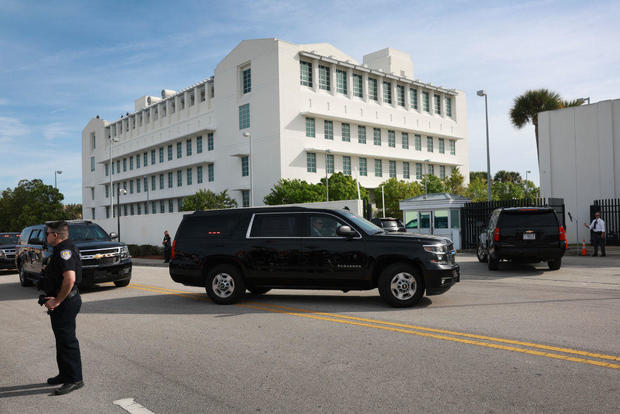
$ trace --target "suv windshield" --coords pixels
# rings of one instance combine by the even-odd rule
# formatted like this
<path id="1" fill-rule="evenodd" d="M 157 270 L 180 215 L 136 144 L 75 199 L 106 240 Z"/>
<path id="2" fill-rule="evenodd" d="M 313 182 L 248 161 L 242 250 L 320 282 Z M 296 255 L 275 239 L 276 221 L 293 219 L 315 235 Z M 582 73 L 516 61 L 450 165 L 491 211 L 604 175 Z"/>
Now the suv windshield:
<path id="1" fill-rule="evenodd" d="M 70 223 L 69 226 L 69 238 L 74 241 L 85 241 L 94 240 L 105 241 L 109 241 L 110 239 L 107 233 L 100 227 L 96 224 L 92 223 Z"/>
<path id="2" fill-rule="evenodd" d="M 357 216 L 350 212 L 345 210 L 341 210 L 340 213 L 353 222 L 358 226 L 366 233 L 370 235 L 384 232 L 384 230 L 367 220 L 363 218 Z"/>
<path id="3" fill-rule="evenodd" d="M 506 211 L 500 215 L 499 226 L 508 227 L 520 227 L 524 226 L 531 227 L 552 226 L 557 227 L 558 223 L 554 212 L 549 211 L 525 210 L 519 211 Z"/>
<path id="4" fill-rule="evenodd" d="M 18 235 L 16 234 L 12 234 L 0 233 L 0 245 L 14 245 L 18 243 Z"/>

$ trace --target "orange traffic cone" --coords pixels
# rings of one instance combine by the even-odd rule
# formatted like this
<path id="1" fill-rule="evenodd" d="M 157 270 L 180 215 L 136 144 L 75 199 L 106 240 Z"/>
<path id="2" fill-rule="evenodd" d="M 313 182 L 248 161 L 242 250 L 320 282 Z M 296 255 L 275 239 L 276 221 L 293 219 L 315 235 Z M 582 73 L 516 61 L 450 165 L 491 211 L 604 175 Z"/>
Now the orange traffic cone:
<path id="1" fill-rule="evenodd" d="M 585 238 L 582 243 L 581 256 L 587 256 L 587 251 L 585 242 Z"/>

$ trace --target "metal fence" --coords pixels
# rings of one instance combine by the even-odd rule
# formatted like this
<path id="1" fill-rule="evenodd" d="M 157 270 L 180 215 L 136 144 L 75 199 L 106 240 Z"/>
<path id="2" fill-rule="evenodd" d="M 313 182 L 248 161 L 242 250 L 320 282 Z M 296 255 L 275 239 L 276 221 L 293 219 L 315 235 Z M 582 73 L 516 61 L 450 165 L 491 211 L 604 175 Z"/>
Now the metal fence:
<path id="1" fill-rule="evenodd" d="M 564 210 L 564 204 L 563 199 L 553 198 L 547 199 L 539 198 L 537 199 L 519 199 L 485 202 L 473 202 L 465 204 L 461 211 L 461 249 L 473 249 L 477 247 L 478 239 L 482 229 L 487 225 L 489 217 L 494 209 L 502 207 L 553 207 L 562 226 L 565 226 Z"/>
<path id="2" fill-rule="evenodd" d="M 606 229 L 606 243 L 610 245 L 620 245 L 620 199 L 602 199 L 600 200 L 595 200 L 590 207 L 591 222 L 594 218 L 594 213 L 598 211 L 601 213 L 601 218 L 604 220 Z"/>

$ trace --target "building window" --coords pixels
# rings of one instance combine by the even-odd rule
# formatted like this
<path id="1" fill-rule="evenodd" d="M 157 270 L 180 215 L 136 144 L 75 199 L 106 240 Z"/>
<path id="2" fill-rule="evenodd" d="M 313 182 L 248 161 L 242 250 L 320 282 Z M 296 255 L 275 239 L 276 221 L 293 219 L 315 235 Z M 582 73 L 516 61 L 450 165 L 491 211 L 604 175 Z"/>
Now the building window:
<path id="1" fill-rule="evenodd" d="M 328 174 L 333 174 L 334 172 L 334 155 L 332 154 L 326 154 L 326 169 Z"/>
<path id="2" fill-rule="evenodd" d="M 398 85 L 397 86 L 397 104 L 404 107 L 405 105 L 405 90 L 404 86 Z"/>
<path id="3" fill-rule="evenodd" d="M 156 162 L 156 152 L 153 148 L 153 150 L 151 150 L 151 165 L 154 165 Z"/>
<path id="4" fill-rule="evenodd" d="M 319 88 L 325 90 L 330 91 L 331 86 L 330 83 L 331 79 L 330 78 L 330 68 L 326 66 L 319 65 Z"/>
<path id="5" fill-rule="evenodd" d="M 182 211 L 183 209 L 184 199 L 185 198 L 181 197 L 177 199 L 177 203 L 178 211 Z"/>
<path id="6" fill-rule="evenodd" d="M 187 139 L 186 142 L 186 154 L 187 156 L 191 156 L 192 154 L 192 141 L 191 139 Z"/>
<path id="7" fill-rule="evenodd" d="M 422 136 L 417 134 L 414 136 L 415 142 L 415 150 L 420 151 L 422 150 L 421 137 Z"/>
<path id="8" fill-rule="evenodd" d="M 109 184 L 105 184 L 105 197 L 108 198 L 109 198 Z"/>
<path id="9" fill-rule="evenodd" d="M 395 149 L 395 131 L 391 130 L 388 130 L 388 143 L 389 147 L 394 147 Z"/>
<path id="10" fill-rule="evenodd" d="M 347 75 L 346 71 L 341 70 L 337 69 L 336 72 L 336 91 L 339 93 L 346 94 L 348 93 L 347 80 Z"/>
<path id="11" fill-rule="evenodd" d="M 130 156 L 129 161 L 129 167 L 130 171 L 134 169 L 134 157 L 132 156 Z"/>
<path id="12" fill-rule="evenodd" d="M 381 129 L 377 128 L 373 128 L 373 139 L 374 145 L 376 145 L 380 146 L 381 144 Z"/>
<path id="13" fill-rule="evenodd" d="M 182 157 L 182 142 L 178 142 L 176 145 L 177 153 L 177 159 Z"/>
<path id="14" fill-rule="evenodd" d="M 436 114 L 441 114 L 441 100 L 440 95 L 436 94 L 434 95 L 435 113 Z"/>
<path id="15" fill-rule="evenodd" d="M 95 208 L 91 208 L 91 211 L 92 219 L 96 219 L 95 213 L 96 209 Z"/>
<path id="16" fill-rule="evenodd" d="M 455 147 L 456 141 L 452 140 L 449 141 L 450 145 L 450 154 L 452 155 L 456 155 Z"/>
<path id="17" fill-rule="evenodd" d="M 95 157 L 90 157 L 90 166 L 91 168 L 90 167 L 91 172 L 95 171 Z"/>
<path id="18" fill-rule="evenodd" d="M 198 184 L 202 184 L 203 182 L 203 168 L 202 166 L 198 166 L 197 169 L 197 182 Z"/>
<path id="19" fill-rule="evenodd" d="M 445 142 L 443 138 L 438 138 L 438 149 L 439 153 L 444 154 L 445 152 Z"/>
<path id="20" fill-rule="evenodd" d="M 366 127 L 364 126 L 358 126 L 358 143 L 362 144 L 366 144 Z"/>
<path id="21" fill-rule="evenodd" d="M 105 166 L 105 175 L 106 177 L 109 176 L 109 163 L 106 163 Z"/>
<path id="22" fill-rule="evenodd" d="M 428 165 L 427 170 L 428 175 L 434 175 L 434 165 Z"/>
<path id="23" fill-rule="evenodd" d="M 152 176 L 151 177 L 151 190 L 154 191 L 156 190 L 156 176 L 154 175 Z"/>
<path id="24" fill-rule="evenodd" d="M 370 99 L 376 101 L 378 100 L 378 83 L 377 79 L 372 78 L 368 78 L 368 99 Z"/>
<path id="25" fill-rule="evenodd" d="M 324 138 L 329 140 L 333 140 L 333 121 L 324 120 Z"/>
<path id="26" fill-rule="evenodd" d="M 159 204 L 160 206 L 160 213 L 165 213 L 165 204 L 164 200 L 160 200 Z"/>
<path id="27" fill-rule="evenodd" d="M 445 104 L 446 114 L 448 117 L 452 117 L 452 100 L 450 97 L 446 97 L 445 100 Z"/>
<path id="28" fill-rule="evenodd" d="M 139 193 L 141 192 L 141 180 L 142 179 L 138 178 L 136 180 L 136 192 Z"/>
<path id="29" fill-rule="evenodd" d="M 130 203 L 130 215 L 132 215 L 132 217 L 135 213 L 134 206 L 133 202 L 131 205 Z"/>
<path id="30" fill-rule="evenodd" d="M 427 152 L 433 152 L 433 137 L 427 137 Z"/>
<path id="31" fill-rule="evenodd" d="M 241 158 L 241 173 L 242 177 L 250 176 L 249 175 L 249 157 L 245 156 Z"/>
<path id="32" fill-rule="evenodd" d="M 109 219 L 110 217 L 110 211 L 109 206 L 107 206 L 105 207 L 106 215 L 106 219 Z"/>
<path id="33" fill-rule="evenodd" d="M 342 123 L 341 125 L 342 141 L 346 142 L 350 142 L 350 125 L 347 123 Z"/>
<path id="34" fill-rule="evenodd" d="M 422 178 L 422 164 L 420 163 L 416 163 L 416 178 L 417 180 L 421 180 Z"/>
<path id="35" fill-rule="evenodd" d="M 410 89 L 410 106 L 415 109 L 417 110 L 418 108 L 418 93 L 417 89 L 411 88 Z"/>
<path id="36" fill-rule="evenodd" d="M 315 137 L 315 119 L 313 118 L 305 118 L 306 136 L 307 137 Z"/>
<path id="37" fill-rule="evenodd" d="M 367 159 L 365 158 L 359 158 L 359 170 L 360 176 L 367 176 Z"/>
<path id="38" fill-rule="evenodd" d="M 178 170 L 177 173 L 177 187 L 181 187 L 182 185 L 182 170 Z"/>
<path id="39" fill-rule="evenodd" d="M 136 156 L 136 167 L 138 170 L 141 166 L 141 156 L 142 155 L 138 154 Z"/>
<path id="40" fill-rule="evenodd" d="M 389 177 L 393 178 L 396 177 L 396 161 L 389 160 Z"/>
<path id="41" fill-rule="evenodd" d="M 173 158 L 173 147 L 172 145 L 168 145 L 167 148 L 167 155 L 168 161 L 171 161 Z"/>
<path id="42" fill-rule="evenodd" d="M 251 92 L 251 68 L 249 68 L 242 71 L 242 83 L 243 87 L 242 92 L 244 94 Z"/>
<path id="43" fill-rule="evenodd" d="M 168 178 L 168 188 L 172 188 L 173 186 L 173 174 L 172 172 L 168 172 L 167 176 Z"/>
<path id="44" fill-rule="evenodd" d="M 95 191 L 94 187 L 92 187 L 90 188 L 91 192 L 91 200 L 94 200 L 95 198 Z"/>
<path id="45" fill-rule="evenodd" d="M 137 203 L 137 214 L 140 215 L 142 214 L 142 205 L 141 203 Z"/>
<path id="46" fill-rule="evenodd" d="M 117 160 L 116 163 L 116 172 L 119 173 L 121 172 L 120 167 L 120 160 Z"/>
<path id="47" fill-rule="evenodd" d="M 130 180 L 129 185 L 130 190 L 130 194 L 133 194 L 134 192 L 134 181 L 132 180 Z"/>
<path id="48" fill-rule="evenodd" d="M 246 104 L 239 107 L 239 129 L 245 129 L 250 127 L 250 108 L 249 104 Z"/>
<path id="49" fill-rule="evenodd" d="M 125 158 L 123 158 L 122 162 L 123 168 L 123 172 L 126 172 L 127 170 L 127 159 Z M 91 163 L 91 167 L 95 164 L 93 163 L 95 162 Z M 94 162 L 94 157 L 92 157 L 91 158 Z M 94 167 L 93 169 L 90 170 L 94 170 Z"/>
<path id="50" fill-rule="evenodd" d="M 186 179 L 187 185 L 192 185 L 192 169 L 190 168 L 189 167 L 186 171 Z"/>
<path id="51" fill-rule="evenodd" d="M 408 133 L 403 132 L 401 133 L 402 143 L 402 147 L 403 149 L 407 149 L 409 148 L 409 144 Z"/>
<path id="52" fill-rule="evenodd" d="M 163 163 L 164 161 L 164 149 L 165 148 L 161 147 L 159 149 L 159 163 Z"/>
<path id="53" fill-rule="evenodd" d="M 312 87 L 313 85 L 312 72 L 312 63 L 303 61 L 301 61 L 300 64 L 300 81 L 301 85 L 306 86 Z"/>
<path id="54" fill-rule="evenodd" d="M 144 177 L 144 189 L 147 193 L 148 191 L 148 177 Z"/>
<path id="55" fill-rule="evenodd" d="M 202 153 L 202 136 L 198 136 L 196 139 L 197 154 Z"/>
<path id="56" fill-rule="evenodd" d="M 174 201 L 173 199 L 169 199 L 168 202 L 168 210 L 170 213 L 174 212 Z"/>
<path id="57" fill-rule="evenodd" d="M 441 179 L 445 179 L 446 177 L 446 173 L 445 166 L 441 165 L 443 166 L 439 166 L 440 173 L 440 177 Z"/>
<path id="58" fill-rule="evenodd" d="M 430 96 L 428 92 L 424 91 L 422 91 L 423 103 L 423 110 L 426 112 L 430 112 Z"/>
<path id="59" fill-rule="evenodd" d="M 403 178 L 408 179 L 410 178 L 410 166 L 409 162 L 403 162 Z"/>
<path id="60" fill-rule="evenodd" d="M 213 182 L 214 180 L 214 164 L 208 164 L 208 180 L 209 182 Z"/>
<path id="61" fill-rule="evenodd" d="M 307 172 L 316 172 L 316 154 L 314 153 L 307 153 Z"/>
<path id="62" fill-rule="evenodd" d="M 363 97 L 363 90 L 362 85 L 363 79 L 362 81 L 362 76 L 357 74 L 353 74 L 352 76 L 353 86 L 352 84 L 353 90 L 353 96 L 358 97 Z"/>
<path id="63" fill-rule="evenodd" d="M 250 205 L 250 203 L 249 190 L 242 190 L 242 207 L 249 207 Z"/>
<path id="64" fill-rule="evenodd" d="M 148 152 L 144 152 L 143 155 L 143 166 L 146 167 L 148 166 Z"/>
<path id="65" fill-rule="evenodd" d="M 163 174 L 159 174 L 159 186 L 160 190 L 163 190 L 164 188 L 164 176 Z"/>
<path id="66" fill-rule="evenodd" d="M 383 102 L 385 103 L 392 104 L 392 92 L 391 83 L 389 82 L 384 81 L 383 84 Z"/>
<path id="67" fill-rule="evenodd" d="M 351 174 L 351 157 L 349 156 L 343 156 L 343 173 L 350 176 Z"/>
<path id="68" fill-rule="evenodd" d="M 95 133 L 91 133 L 90 135 L 91 141 L 91 150 L 95 150 L 96 148 L 96 138 Z"/>
<path id="69" fill-rule="evenodd" d="M 378 177 L 382 177 L 382 161 L 378 159 L 375 159 L 375 176 Z"/>
<path id="70" fill-rule="evenodd" d="M 208 136 L 208 151 L 210 151 L 214 150 L 214 135 L 213 133 L 209 133 Z"/>
<path id="71" fill-rule="evenodd" d="M 152 201 L 151 204 L 151 210 L 152 214 L 156 214 L 157 212 L 156 206 L 156 202 L 154 201 Z"/>

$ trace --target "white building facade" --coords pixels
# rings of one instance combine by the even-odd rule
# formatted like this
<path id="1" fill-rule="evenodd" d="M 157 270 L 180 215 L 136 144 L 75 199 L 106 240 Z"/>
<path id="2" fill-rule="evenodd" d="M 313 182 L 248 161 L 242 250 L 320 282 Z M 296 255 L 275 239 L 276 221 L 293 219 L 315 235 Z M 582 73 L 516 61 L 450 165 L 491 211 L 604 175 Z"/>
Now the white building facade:
<path id="1" fill-rule="evenodd" d="M 362 186 L 372 189 L 391 177 L 406 180 L 420 180 L 425 172 L 444 178 L 457 166 L 467 181 L 469 174 L 466 128 L 466 102 L 464 92 L 435 86 L 414 80 L 412 63 L 408 54 L 388 48 L 365 56 L 361 64 L 328 43 L 299 45 L 276 39 L 244 40 L 217 65 L 213 76 L 178 92 L 163 89 L 161 97 L 145 96 L 135 101 L 135 111 L 112 122 L 93 117 L 82 132 L 83 172 L 83 215 L 85 219 L 104 219 L 116 216 L 116 205 L 119 200 L 121 216 L 179 212 L 183 198 L 204 188 L 218 193 L 224 190 L 242 206 L 259 205 L 279 179 L 300 179 L 316 183 L 328 173 L 341 172 L 356 177 Z M 116 200 L 118 188 L 128 191 Z"/>
<path id="2" fill-rule="evenodd" d="M 542 196 L 546 198 L 551 197 L 563 198 L 565 202 L 567 237 L 570 244 L 590 239 L 589 230 L 583 226 L 584 221 L 590 223 L 590 207 L 595 199 L 620 198 L 620 120 L 620 99 L 551 111 L 543 112 L 538 115 L 540 156 L 539 162 Z"/>

